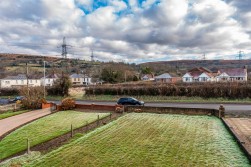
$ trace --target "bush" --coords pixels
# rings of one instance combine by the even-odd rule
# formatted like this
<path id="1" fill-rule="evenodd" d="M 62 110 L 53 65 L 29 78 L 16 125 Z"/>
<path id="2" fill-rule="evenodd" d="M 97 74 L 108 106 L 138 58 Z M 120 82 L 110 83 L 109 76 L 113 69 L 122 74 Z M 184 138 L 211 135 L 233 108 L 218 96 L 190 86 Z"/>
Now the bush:
<path id="1" fill-rule="evenodd" d="M 20 96 L 24 96 L 25 97 L 22 101 L 21 104 L 22 102 L 22 107 L 26 109 L 41 109 L 42 107 L 42 102 L 44 102 L 43 97 L 44 99 L 44 92 L 45 94 L 43 87 L 29 87 L 27 91 L 27 87 L 23 87 L 23 88 L 19 90 L 19 94 Z"/>
<path id="2" fill-rule="evenodd" d="M 66 98 L 62 100 L 62 105 L 61 105 L 63 110 L 65 110 L 74 109 L 76 104 L 74 99 L 72 98 Z"/>
<path id="3" fill-rule="evenodd" d="M 183 96 L 192 97 L 197 96 L 195 97 L 210 98 L 227 98 L 231 99 L 236 98 L 251 98 L 251 84 L 249 83 L 223 82 L 225 83 L 193 83 L 187 84 L 189 83 L 167 84 L 154 84 L 156 83 L 148 84 L 137 84 L 139 85 L 134 84 L 128 85 L 130 84 L 120 85 L 116 84 L 112 85 L 105 85 L 93 87 L 91 87 L 85 91 L 87 95 L 119 95 L 138 96 L 142 95 L 159 96 Z"/>
<path id="4" fill-rule="evenodd" d="M 3 96 L 15 96 L 19 94 L 19 93 L 18 89 L 12 88 L 2 88 L 4 89 L 0 89 L 0 95 Z"/>

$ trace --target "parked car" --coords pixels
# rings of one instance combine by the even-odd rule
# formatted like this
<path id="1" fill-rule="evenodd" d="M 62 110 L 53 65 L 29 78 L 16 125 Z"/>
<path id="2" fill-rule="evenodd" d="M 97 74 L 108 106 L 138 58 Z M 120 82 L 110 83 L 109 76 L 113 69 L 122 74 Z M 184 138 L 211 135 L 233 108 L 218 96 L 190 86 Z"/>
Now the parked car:
<path id="1" fill-rule="evenodd" d="M 124 97 L 120 98 L 117 102 L 117 104 L 122 105 L 144 105 L 144 102 L 142 101 L 140 101 L 134 98 L 130 97 Z"/>
<path id="2" fill-rule="evenodd" d="M 18 101 L 19 99 L 21 101 L 22 100 L 26 97 L 23 96 L 18 96 L 13 99 L 8 102 L 10 103 L 14 103 Z"/>

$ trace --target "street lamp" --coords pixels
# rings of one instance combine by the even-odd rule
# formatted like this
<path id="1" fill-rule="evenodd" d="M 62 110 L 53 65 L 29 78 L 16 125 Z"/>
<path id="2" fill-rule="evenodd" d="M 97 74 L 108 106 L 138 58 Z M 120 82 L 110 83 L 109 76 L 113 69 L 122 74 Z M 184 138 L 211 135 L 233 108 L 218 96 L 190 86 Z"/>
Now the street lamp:
<path id="1" fill-rule="evenodd" d="M 44 100 L 45 98 L 45 60 L 44 62 Z"/>

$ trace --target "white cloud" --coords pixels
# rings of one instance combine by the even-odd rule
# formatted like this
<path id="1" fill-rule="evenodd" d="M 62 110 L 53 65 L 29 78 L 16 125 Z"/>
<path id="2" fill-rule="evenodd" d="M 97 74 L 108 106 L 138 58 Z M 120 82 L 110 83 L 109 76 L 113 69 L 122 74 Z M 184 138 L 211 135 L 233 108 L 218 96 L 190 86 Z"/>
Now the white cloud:
<path id="1" fill-rule="evenodd" d="M 89 0 L 46 0 L 34 1 L 10 0 L 8 1 L 0 1 L 0 39 L 1 43 L 6 43 L 1 52 L 20 52 L 48 54 L 60 54 L 60 49 L 56 47 L 61 43 L 63 36 L 67 36 L 67 43 L 82 48 L 79 50 L 73 48 L 68 52 L 76 52 L 70 56 L 85 55 L 90 55 L 90 48 L 95 48 L 97 57 L 108 61 L 114 59 L 141 62 L 150 60 L 177 59 L 190 59 L 195 56 L 199 56 L 206 53 L 210 59 L 222 55 L 231 55 L 236 54 L 239 49 L 243 50 L 248 54 L 251 50 L 249 49 L 251 42 L 251 6 L 248 0 L 209 0 L 149 0 L 143 1 L 141 5 L 137 0 L 129 0 L 127 5 L 124 1 L 118 0 L 102 0 L 103 5 L 97 8 L 97 1 Z M 39 46 L 35 47 L 26 45 L 10 46 L 7 47 L 7 43 L 42 43 L 51 44 L 51 46 Z"/>

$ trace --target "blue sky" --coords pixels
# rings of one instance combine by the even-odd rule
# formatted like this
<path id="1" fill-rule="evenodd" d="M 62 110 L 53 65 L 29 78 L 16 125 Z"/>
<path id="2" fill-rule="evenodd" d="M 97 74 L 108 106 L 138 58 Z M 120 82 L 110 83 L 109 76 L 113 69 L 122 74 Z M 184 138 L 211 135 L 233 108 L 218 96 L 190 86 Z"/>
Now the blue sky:
<path id="1" fill-rule="evenodd" d="M 62 43 L 62 39 L 65 35 L 68 44 L 74 46 L 68 49 L 69 57 L 89 60 L 93 49 L 96 59 L 103 61 L 117 61 L 132 62 L 162 61 L 188 59 L 201 59 L 204 53 L 207 59 L 236 59 L 239 50 L 244 51 L 244 58 L 248 59 L 251 58 L 251 30 L 251 3 L 247 0 L 139 0 L 39 0 L 35 1 L 31 0 L 10 0 L 6 1 L 0 1 L 0 41 L 1 53 L 19 53 L 45 55 L 55 55 L 60 56 L 61 52 L 59 47 Z"/>

